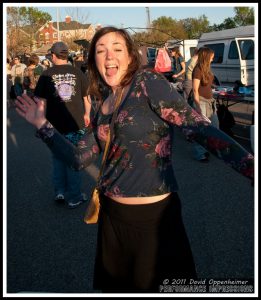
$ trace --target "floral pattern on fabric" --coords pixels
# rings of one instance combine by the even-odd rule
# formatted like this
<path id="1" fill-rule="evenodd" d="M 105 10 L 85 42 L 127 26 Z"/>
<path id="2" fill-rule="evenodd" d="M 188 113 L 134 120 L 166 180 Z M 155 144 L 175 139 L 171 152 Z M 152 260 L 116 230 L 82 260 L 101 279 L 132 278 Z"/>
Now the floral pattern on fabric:
<path id="1" fill-rule="evenodd" d="M 128 125 L 126 126 L 130 125 L 133 125 L 133 116 L 129 116 L 129 115 L 128 111 L 121 111 L 118 115 L 117 120 L 116 118 L 116 122 L 117 122 L 119 127 L 122 127 Z"/>
<path id="2" fill-rule="evenodd" d="M 35 136 L 42 139 L 44 141 L 48 141 L 48 139 L 52 137 L 55 134 L 55 130 L 53 126 L 47 121 L 46 121 L 41 128 L 37 130 Z"/>
<path id="3" fill-rule="evenodd" d="M 109 124 L 105 124 L 105 125 L 102 124 L 98 126 L 97 134 L 100 141 L 106 142 L 107 139 L 109 134 Z"/>
<path id="4" fill-rule="evenodd" d="M 72 143 L 75 145 L 79 144 L 78 143 L 81 139 L 85 133 L 86 130 L 84 129 L 79 130 L 74 132 L 71 132 L 67 134 L 64 135 L 66 139 L 67 139 Z"/>

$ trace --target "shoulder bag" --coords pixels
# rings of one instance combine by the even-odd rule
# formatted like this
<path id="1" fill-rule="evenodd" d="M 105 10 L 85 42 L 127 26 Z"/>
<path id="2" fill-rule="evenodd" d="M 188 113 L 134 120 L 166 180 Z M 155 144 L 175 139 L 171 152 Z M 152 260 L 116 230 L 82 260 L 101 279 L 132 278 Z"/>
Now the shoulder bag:
<path id="1" fill-rule="evenodd" d="M 97 185 L 94 189 L 84 217 L 84 222 L 88 224 L 96 224 L 98 220 L 98 217 L 100 208 L 99 191 L 97 187 Z M 124 89 L 124 87 L 120 92 L 117 99 L 116 98 L 115 110 L 113 114 L 109 132 L 104 151 L 102 161 L 101 167 L 99 173 L 99 175 L 97 179 L 97 183 L 98 183 L 103 171 L 105 164 L 112 135 L 113 131 L 114 122 L 118 111 L 119 105 L 121 101 Z"/>

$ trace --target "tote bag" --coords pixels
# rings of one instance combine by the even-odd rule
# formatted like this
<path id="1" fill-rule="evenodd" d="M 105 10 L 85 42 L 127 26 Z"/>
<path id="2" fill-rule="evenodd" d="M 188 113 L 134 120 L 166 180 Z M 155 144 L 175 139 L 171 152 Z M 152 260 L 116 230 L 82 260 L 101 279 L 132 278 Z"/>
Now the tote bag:
<path id="1" fill-rule="evenodd" d="M 166 49 L 162 48 L 161 47 L 158 51 L 157 58 L 156 57 L 155 68 L 154 66 L 155 71 L 160 72 L 167 72 L 171 71 L 171 60 Z"/>

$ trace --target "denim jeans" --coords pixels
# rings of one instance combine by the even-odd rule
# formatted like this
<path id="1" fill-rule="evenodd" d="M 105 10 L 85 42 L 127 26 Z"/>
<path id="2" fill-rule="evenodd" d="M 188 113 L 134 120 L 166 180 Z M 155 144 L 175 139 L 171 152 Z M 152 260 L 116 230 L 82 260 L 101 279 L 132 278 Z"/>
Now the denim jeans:
<path id="1" fill-rule="evenodd" d="M 70 168 L 62 161 L 58 159 L 53 155 L 52 154 L 53 162 L 53 181 L 55 193 L 56 195 L 60 193 L 64 195 L 66 194 L 65 198 L 66 198 L 68 202 L 72 203 L 76 203 L 80 200 L 82 199 L 81 186 L 81 181 L 82 171 L 76 171 Z"/>
<path id="2" fill-rule="evenodd" d="M 211 123 L 211 125 L 217 128 L 219 128 L 219 122 L 218 117 L 216 111 L 217 111 L 216 106 L 216 100 L 215 102 L 213 98 L 213 103 L 211 104 L 210 105 L 209 101 L 205 101 L 203 100 L 207 100 L 200 96 L 200 106 L 202 114 L 210 119 Z M 205 158 L 205 154 L 209 152 L 202 146 L 196 142 L 194 142 L 193 147 L 193 156 L 196 160 L 200 160 L 204 158 Z"/>
<path id="3" fill-rule="evenodd" d="M 183 83 L 183 95 L 184 99 L 188 102 L 192 91 L 192 80 L 186 79 L 185 79 Z M 189 103 L 190 105 L 192 104 L 190 103 Z"/>

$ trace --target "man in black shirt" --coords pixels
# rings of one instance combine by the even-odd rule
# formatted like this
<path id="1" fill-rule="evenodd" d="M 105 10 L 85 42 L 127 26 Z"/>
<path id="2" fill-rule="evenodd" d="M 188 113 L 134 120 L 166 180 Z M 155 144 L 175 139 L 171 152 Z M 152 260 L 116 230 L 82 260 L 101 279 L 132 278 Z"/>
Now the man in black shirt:
<path id="1" fill-rule="evenodd" d="M 86 77 L 79 69 L 68 64 L 68 56 L 69 52 L 66 44 L 62 42 L 55 42 L 50 50 L 52 58 L 53 66 L 44 71 L 40 77 L 35 90 L 35 96 L 46 99 L 46 117 L 55 127 L 63 135 L 75 145 L 84 133 L 85 127 L 89 125 L 90 117 L 89 119 L 91 105 L 87 93 L 88 82 Z M 61 160 L 53 155 L 53 179 L 55 194 L 55 200 L 62 203 L 66 199 L 70 208 L 76 207 L 85 200 L 85 196 L 81 191 L 81 173 L 70 168 Z"/>

